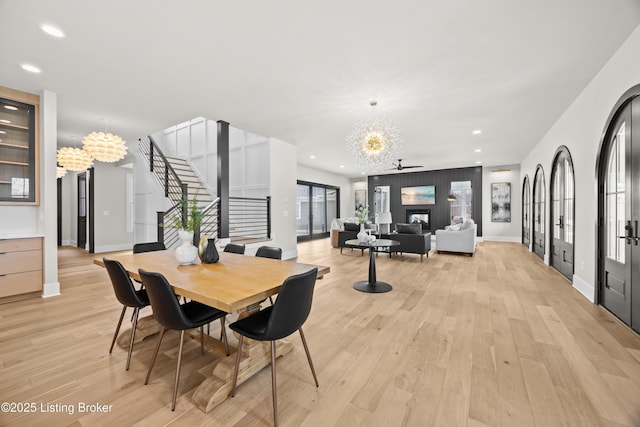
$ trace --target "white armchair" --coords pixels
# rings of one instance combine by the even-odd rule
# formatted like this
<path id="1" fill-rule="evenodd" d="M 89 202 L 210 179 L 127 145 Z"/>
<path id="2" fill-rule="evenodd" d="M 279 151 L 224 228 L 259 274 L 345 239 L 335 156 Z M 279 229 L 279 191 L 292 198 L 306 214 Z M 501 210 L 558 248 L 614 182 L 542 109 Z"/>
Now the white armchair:
<path id="1" fill-rule="evenodd" d="M 459 231 L 453 230 L 436 230 L 436 251 L 442 251 L 468 253 L 472 255 L 475 251 L 476 246 L 477 226 L 473 221 L 468 220 L 463 223 Z"/>

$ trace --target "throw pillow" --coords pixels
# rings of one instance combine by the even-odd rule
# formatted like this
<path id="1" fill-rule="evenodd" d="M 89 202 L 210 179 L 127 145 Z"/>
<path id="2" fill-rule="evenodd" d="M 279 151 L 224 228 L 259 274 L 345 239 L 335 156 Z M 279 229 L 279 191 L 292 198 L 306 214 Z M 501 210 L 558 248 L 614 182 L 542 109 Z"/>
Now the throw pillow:
<path id="1" fill-rule="evenodd" d="M 355 223 L 344 222 L 344 231 L 360 231 L 360 225 Z"/>
<path id="2" fill-rule="evenodd" d="M 474 221 L 472 219 L 468 219 L 464 221 L 460 227 L 460 230 L 465 230 L 470 228 L 474 225 Z"/>
<path id="3" fill-rule="evenodd" d="M 462 217 L 458 216 L 454 216 L 451 223 L 452 225 L 457 224 L 461 224 L 463 221 Z"/>
<path id="4" fill-rule="evenodd" d="M 422 228 L 421 224 L 402 224 L 398 223 L 400 224 L 396 224 L 396 229 L 397 233 L 402 234 L 422 234 Z"/>
<path id="5" fill-rule="evenodd" d="M 461 229 L 461 224 L 454 224 L 449 226 L 448 225 L 448 230 L 451 231 L 460 231 Z"/>

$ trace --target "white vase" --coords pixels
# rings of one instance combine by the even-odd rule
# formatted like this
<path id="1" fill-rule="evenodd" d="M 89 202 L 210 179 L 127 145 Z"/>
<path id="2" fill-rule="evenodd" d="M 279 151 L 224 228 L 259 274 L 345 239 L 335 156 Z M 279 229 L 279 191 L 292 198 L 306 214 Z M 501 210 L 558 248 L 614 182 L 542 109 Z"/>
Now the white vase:
<path id="1" fill-rule="evenodd" d="M 178 236 L 182 243 L 175 249 L 175 256 L 178 262 L 182 265 L 188 265 L 193 263 L 198 257 L 198 249 L 193 244 L 193 233 L 185 230 L 178 230 Z"/>
<path id="2" fill-rule="evenodd" d="M 368 238 L 368 235 L 365 230 L 365 225 L 366 224 L 362 223 L 360 225 L 360 230 L 357 234 L 357 237 L 360 242 L 366 242 Z"/>

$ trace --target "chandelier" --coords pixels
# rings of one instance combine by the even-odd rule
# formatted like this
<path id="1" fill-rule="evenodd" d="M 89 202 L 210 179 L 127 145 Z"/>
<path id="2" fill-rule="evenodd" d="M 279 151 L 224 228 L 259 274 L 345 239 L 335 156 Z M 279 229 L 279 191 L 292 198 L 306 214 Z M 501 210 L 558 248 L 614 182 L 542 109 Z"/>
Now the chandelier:
<path id="1" fill-rule="evenodd" d="M 103 132 L 93 132 L 83 138 L 83 148 L 93 159 L 105 162 L 114 162 L 124 158 L 127 152 L 126 142 L 119 136 Z"/>
<path id="2" fill-rule="evenodd" d="M 57 163 L 67 170 L 76 171 L 82 171 L 91 167 L 93 162 L 92 158 L 85 150 L 72 147 L 64 147 L 57 150 Z"/>
<path id="3" fill-rule="evenodd" d="M 372 114 L 370 118 L 362 122 L 355 125 L 346 140 L 348 153 L 363 167 L 368 171 L 373 171 L 382 169 L 396 159 L 400 150 L 403 140 L 401 133 L 391 120 L 381 117 L 377 117 L 374 113 L 373 109 L 377 104 L 376 100 L 369 103 L 372 108 Z"/>
<path id="4" fill-rule="evenodd" d="M 56 169 L 56 178 L 61 178 L 65 176 L 67 172 L 67 170 L 63 167 L 57 166 Z"/>

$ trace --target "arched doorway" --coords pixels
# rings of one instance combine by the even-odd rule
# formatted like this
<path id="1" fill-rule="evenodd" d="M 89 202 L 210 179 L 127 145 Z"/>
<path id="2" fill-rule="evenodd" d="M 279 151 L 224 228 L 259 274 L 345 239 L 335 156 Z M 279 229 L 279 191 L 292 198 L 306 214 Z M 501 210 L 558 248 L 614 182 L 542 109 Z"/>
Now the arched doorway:
<path id="1" fill-rule="evenodd" d="M 551 173 L 550 214 L 551 235 L 550 240 L 551 247 L 550 256 L 550 265 L 572 281 L 574 269 L 574 194 L 575 185 L 572 158 L 567 147 L 563 146 L 556 151 Z"/>
<path id="2" fill-rule="evenodd" d="M 546 221 L 545 200 L 545 182 L 543 169 L 541 165 L 537 165 L 533 186 L 533 210 L 532 214 L 533 220 L 533 252 L 544 260 L 545 246 L 545 225 Z"/>
<path id="3" fill-rule="evenodd" d="M 526 174 L 523 182 L 522 199 L 522 242 L 528 249 L 530 246 L 530 220 L 529 222 L 531 205 L 530 198 L 530 187 L 528 175 Z"/>
<path id="4" fill-rule="evenodd" d="M 636 331 L 640 331 L 640 250 L 638 229 L 640 217 L 640 95 L 640 84 L 629 91 L 618 101 L 607 122 L 598 162 L 598 291 L 599 303 Z"/>

